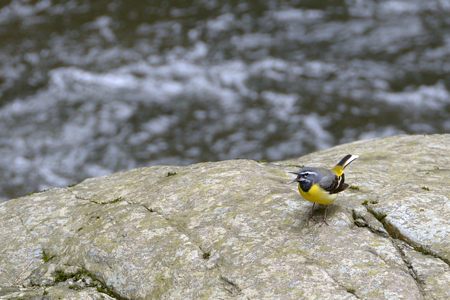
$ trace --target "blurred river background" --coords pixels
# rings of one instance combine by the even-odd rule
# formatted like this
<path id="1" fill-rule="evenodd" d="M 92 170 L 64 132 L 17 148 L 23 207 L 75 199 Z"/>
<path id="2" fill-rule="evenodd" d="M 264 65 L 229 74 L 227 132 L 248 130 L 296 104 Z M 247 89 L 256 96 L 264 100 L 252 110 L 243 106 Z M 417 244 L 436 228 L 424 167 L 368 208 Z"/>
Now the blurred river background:
<path id="1" fill-rule="evenodd" d="M 197 162 L 241 158 L 261 160 L 282 160 L 349 141 L 401 134 L 450 132 L 450 1 L 399 0 L 395 1 L 307 0 L 288 1 L 260 0 L 219 1 L 215 0 L 169 1 L 81 0 L 56 1 L 48 0 L 25 1 L 0 1 L 0 199 L 8 199 L 53 186 L 67 186 L 89 177 L 103 175 L 140 166 L 167 164 L 183 165 Z"/>

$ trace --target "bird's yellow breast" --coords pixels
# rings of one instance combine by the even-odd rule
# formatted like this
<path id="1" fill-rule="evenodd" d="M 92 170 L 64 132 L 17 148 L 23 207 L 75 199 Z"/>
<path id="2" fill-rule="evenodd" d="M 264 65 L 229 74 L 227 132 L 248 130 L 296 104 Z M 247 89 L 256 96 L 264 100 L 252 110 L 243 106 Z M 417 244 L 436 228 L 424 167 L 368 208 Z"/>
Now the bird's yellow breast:
<path id="1" fill-rule="evenodd" d="M 324 205 L 328 205 L 333 203 L 337 195 L 338 194 L 331 194 L 327 192 L 327 191 L 323 189 L 317 184 L 313 184 L 310 189 L 306 192 L 301 189 L 300 184 L 298 188 L 299 192 L 303 198 L 311 202 L 312 202 Z"/>

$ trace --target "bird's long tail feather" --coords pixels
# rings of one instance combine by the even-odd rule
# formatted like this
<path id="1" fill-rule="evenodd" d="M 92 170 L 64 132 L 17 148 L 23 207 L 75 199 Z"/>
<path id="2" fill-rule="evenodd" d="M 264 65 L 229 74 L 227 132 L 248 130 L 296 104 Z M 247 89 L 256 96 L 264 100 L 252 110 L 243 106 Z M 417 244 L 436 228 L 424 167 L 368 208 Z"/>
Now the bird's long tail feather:
<path id="1" fill-rule="evenodd" d="M 348 165 L 359 157 L 358 155 L 354 155 L 348 154 L 340 160 L 332 170 L 337 176 L 341 176 L 344 172 L 345 167 L 348 166 Z"/>

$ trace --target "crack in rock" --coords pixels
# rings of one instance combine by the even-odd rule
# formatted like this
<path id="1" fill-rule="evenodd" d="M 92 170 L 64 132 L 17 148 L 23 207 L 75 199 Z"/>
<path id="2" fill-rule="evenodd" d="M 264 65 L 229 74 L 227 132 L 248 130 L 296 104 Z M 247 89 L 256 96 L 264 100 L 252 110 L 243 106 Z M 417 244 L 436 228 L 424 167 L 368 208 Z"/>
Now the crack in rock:
<path id="1" fill-rule="evenodd" d="M 398 239 L 404 242 L 416 251 L 422 253 L 422 254 L 431 256 L 444 262 L 450 267 L 450 261 L 447 259 L 439 255 L 439 254 L 425 246 L 420 244 L 417 242 L 413 241 L 400 232 L 401 231 L 392 224 L 388 223 L 386 220 L 387 215 L 382 214 L 378 213 L 372 208 L 370 206 L 366 206 L 368 212 L 374 216 L 383 226 L 390 238 Z"/>
<path id="2" fill-rule="evenodd" d="M 391 241 L 393 245 L 399 254 L 402 260 L 407 267 L 409 272 L 411 276 L 414 280 L 419 291 L 423 298 L 426 299 L 426 295 L 424 286 L 425 284 L 418 274 L 414 268 L 412 264 L 407 257 L 400 244 L 395 239 L 391 239 Z"/>
<path id="3" fill-rule="evenodd" d="M 22 280 L 23 275 L 30 271 L 29 269 L 31 265 L 35 262 L 35 258 L 36 257 L 32 256 L 28 258 L 30 260 L 29 261 L 25 268 L 17 275 L 12 283 L 12 285 L 10 281 L 7 281 L 13 286 L 17 286 L 23 279 Z M 18 214 L 16 214 L 16 217 L 19 219 L 22 226 L 25 230 L 26 234 L 28 237 L 28 238 L 33 239 L 33 236 L 30 229 L 26 226 L 24 221 L 22 217 Z"/>
<path id="4" fill-rule="evenodd" d="M 74 197 L 79 200 L 88 201 L 95 204 L 99 204 L 99 203 L 93 200 L 86 198 L 80 196 L 70 188 L 66 188 L 67 191 L 70 191 L 68 192 L 74 196 L 72 197 Z"/>
<path id="5" fill-rule="evenodd" d="M 356 208 L 352 210 L 352 214 L 353 222 L 356 226 L 360 227 L 364 227 L 368 229 L 373 233 L 379 236 L 384 238 L 388 238 L 389 236 L 388 232 L 384 229 L 384 225 L 369 212 L 368 212 L 367 208 L 363 206 L 362 209 Z"/>
<path id="6" fill-rule="evenodd" d="M 77 199 L 85 201 L 88 201 L 97 205 L 103 205 L 116 203 L 120 201 L 124 201 L 130 205 L 139 206 L 143 208 L 150 213 L 155 214 L 163 219 L 167 222 L 169 226 L 176 230 L 178 233 L 188 238 L 188 240 L 200 250 L 201 256 L 204 260 L 208 260 L 210 258 L 211 252 L 204 249 L 196 239 L 190 233 L 164 214 L 164 213 L 156 209 L 149 207 L 144 204 L 135 203 L 128 200 L 123 197 L 118 197 L 111 201 L 102 202 L 83 197 L 80 196 L 70 189 L 67 190 Z M 108 292 L 104 294 L 107 294 L 117 299 L 126 299 L 121 297 L 108 288 L 103 284 Z M 92 278 L 100 282 L 102 280 Z M 229 289 L 234 291 L 236 289 Z"/>
<path id="7" fill-rule="evenodd" d="M 226 291 L 232 296 L 234 297 L 238 296 L 242 294 L 242 289 L 234 282 L 228 278 L 222 275 L 220 275 L 219 280 L 223 282 L 223 286 Z"/>
<path id="8" fill-rule="evenodd" d="M 20 215 L 18 214 L 16 214 L 16 216 L 20 221 L 21 225 L 24 227 L 25 231 L 29 237 L 32 237 L 31 230 L 25 225 L 24 221 Z"/>
<path id="9" fill-rule="evenodd" d="M 125 200 L 124 197 L 119 196 L 119 197 L 113 199 L 108 201 L 99 201 L 87 198 L 80 196 L 74 191 L 70 188 L 66 188 L 75 198 L 79 200 L 88 201 L 95 204 L 99 205 L 103 205 L 112 204 Z"/>
<path id="10" fill-rule="evenodd" d="M 192 243 L 198 247 L 202 254 L 202 258 L 206 260 L 210 257 L 212 251 L 205 250 L 195 238 L 191 236 L 191 234 L 186 231 L 160 211 L 149 207 L 143 204 L 134 203 L 127 200 L 123 197 L 118 197 L 110 201 L 105 201 L 103 202 L 94 200 L 87 198 L 82 197 L 76 194 L 70 187 L 66 189 L 77 199 L 90 202 L 99 205 L 113 204 L 122 201 L 124 201 L 130 205 L 137 205 L 142 207 L 151 213 L 155 213 L 166 221 L 173 228 L 178 232 L 183 235 L 187 237 Z"/>
<path id="11" fill-rule="evenodd" d="M 82 267 L 74 266 L 66 266 L 69 267 L 74 267 L 78 270 L 74 273 L 70 272 L 66 272 L 61 269 L 56 270 L 53 275 L 54 277 L 54 283 L 45 287 L 55 286 L 64 282 L 67 284 L 68 288 L 80 290 L 92 287 L 96 288 L 98 292 L 105 294 L 115 299 L 120 300 L 128 300 L 128 298 L 121 296 L 105 283 L 104 281 L 88 270 Z M 40 286 L 38 285 L 31 285 L 34 286 Z"/>
<path id="12" fill-rule="evenodd" d="M 338 285 L 338 287 L 350 294 L 352 294 L 355 298 L 360 299 L 361 299 L 356 293 L 355 289 L 347 287 L 343 284 L 341 283 L 332 276 L 331 275 L 327 270 L 323 269 L 322 269 L 333 281 L 334 282 Z"/>
<path id="13" fill-rule="evenodd" d="M 448 264 L 445 259 L 441 258 L 430 250 L 424 248 L 423 246 L 411 241 L 403 235 L 401 233 L 398 229 L 391 225 L 387 223 L 385 219 L 387 215 L 382 215 L 378 213 L 371 208 L 366 206 L 368 212 L 374 216 L 383 226 L 389 236 L 387 237 L 391 242 L 394 247 L 397 251 L 404 264 L 408 268 L 408 273 L 414 281 L 420 294 L 425 300 L 427 297 L 424 286 L 425 284 L 418 274 L 414 268 L 412 264 L 407 257 L 400 243 L 403 242 L 408 246 L 417 251 L 425 255 L 429 255 L 433 257 L 441 260 Z"/>
<path id="14" fill-rule="evenodd" d="M 398 267 L 398 265 L 395 265 L 391 262 L 390 262 L 387 260 L 382 256 L 378 253 L 377 252 L 377 251 L 371 248 L 367 249 L 366 251 L 369 253 L 375 256 L 381 260 L 388 266 L 394 267 Z"/>
<path id="15" fill-rule="evenodd" d="M 151 208 L 143 204 L 139 204 L 135 203 L 125 200 L 128 204 L 133 205 L 137 205 L 142 207 L 148 211 L 149 213 L 153 213 L 164 219 L 166 222 L 180 234 L 186 236 L 192 243 L 194 245 L 199 249 L 201 253 L 201 257 L 206 260 L 209 259 L 210 255 L 211 255 L 211 251 L 206 250 L 202 247 L 200 242 L 187 231 L 165 215 L 165 214 L 158 210 L 153 208 Z"/>
<path id="16" fill-rule="evenodd" d="M 210 259 L 211 252 L 204 249 L 197 240 L 193 237 L 191 235 L 188 231 L 182 228 L 172 220 L 163 213 L 157 209 L 151 208 L 143 204 L 139 204 L 127 201 L 128 204 L 141 206 L 151 213 L 155 213 L 162 218 L 172 227 L 179 233 L 187 237 L 192 243 L 198 247 L 202 254 L 202 258 L 206 260 Z M 219 271 L 220 277 L 219 275 L 219 280 L 223 283 L 223 287 L 227 293 L 234 297 L 236 297 L 243 294 L 242 289 L 239 285 L 230 279 L 221 274 L 220 275 L 220 270 L 221 266 L 217 263 L 213 264 Z M 212 269 L 207 268 L 208 273 Z M 246 299 L 250 299 L 247 296 Z"/>

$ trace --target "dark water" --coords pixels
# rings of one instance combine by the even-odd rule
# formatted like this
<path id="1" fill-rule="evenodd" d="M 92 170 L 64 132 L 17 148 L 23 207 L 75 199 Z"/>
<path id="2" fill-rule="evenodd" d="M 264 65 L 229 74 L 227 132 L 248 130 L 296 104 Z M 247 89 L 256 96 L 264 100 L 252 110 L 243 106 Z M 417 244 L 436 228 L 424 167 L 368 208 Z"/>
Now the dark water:
<path id="1" fill-rule="evenodd" d="M 282 1 L 220 1 L 206 0 L 184 1 L 49 1 L 0 1 L 0 198 L 11 198 L 51 186 L 63 186 L 91 177 L 140 166 L 160 164 L 185 164 L 202 161 L 242 158 L 276 160 L 293 157 L 348 141 L 404 133 L 450 133 L 450 1 L 336 1 L 332 0 Z"/>

